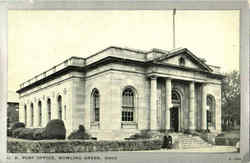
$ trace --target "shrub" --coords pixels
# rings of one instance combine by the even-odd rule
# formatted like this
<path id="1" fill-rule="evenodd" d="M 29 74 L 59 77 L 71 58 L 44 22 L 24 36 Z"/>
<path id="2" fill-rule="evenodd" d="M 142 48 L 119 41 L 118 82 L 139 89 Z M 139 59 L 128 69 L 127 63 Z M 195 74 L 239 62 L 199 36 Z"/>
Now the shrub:
<path id="1" fill-rule="evenodd" d="M 87 139 L 91 139 L 91 136 L 87 133 L 86 132 L 85 127 L 83 125 L 79 125 L 79 127 L 77 131 L 73 131 L 68 137 L 68 139 L 81 139 L 86 140 Z"/>
<path id="2" fill-rule="evenodd" d="M 18 128 L 12 131 L 12 137 L 18 138 L 21 131 L 25 129 L 26 128 Z"/>
<path id="3" fill-rule="evenodd" d="M 34 130 L 33 131 L 33 139 L 36 140 L 41 140 L 46 139 L 45 128 L 38 128 Z"/>
<path id="4" fill-rule="evenodd" d="M 12 132 L 16 129 L 21 128 L 25 128 L 25 124 L 21 122 L 17 122 L 13 123 L 10 129 L 10 132 Z M 13 135 L 13 133 L 10 134 Z"/>
<path id="5" fill-rule="evenodd" d="M 66 131 L 65 126 L 63 121 L 58 119 L 54 119 L 54 120 L 49 121 L 45 128 L 44 133 L 45 138 L 48 139 L 65 139 L 66 133 Z"/>
<path id="6" fill-rule="evenodd" d="M 17 136 L 18 138 L 27 139 L 33 140 L 33 134 L 36 129 L 27 128 L 23 128 L 19 133 Z"/>
<path id="7" fill-rule="evenodd" d="M 13 125 L 11 126 L 11 130 L 14 130 L 18 128 L 25 128 L 25 124 L 21 122 L 17 122 L 13 123 Z"/>
<path id="8" fill-rule="evenodd" d="M 8 140 L 7 143 L 7 149 L 8 153 L 71 153 L 92 152 L 97 152 L 118 151 L 124 151 L 153 150 L 157 150 L 161 149 L 162 144 L 162 140 L 161 139 L 157 139 L 153 140 L 152 139 L 148 140 L 144 140 L 126 141 L 93 141 L 89 140 L 87 141 L 83 140 L 65 141 L 50 141 L 46 140 L 42 141 L 35 141 L 13 140 Z"/>
<path id="9" fill-rule="evenodd" d="M 141 130 L 140 133 L 136 133 L 136 134 L 130 136 L 128 139 L 149 139 L 159 137 L 163 137 L 164 133 L 149 131 L 151 130 Z"/>

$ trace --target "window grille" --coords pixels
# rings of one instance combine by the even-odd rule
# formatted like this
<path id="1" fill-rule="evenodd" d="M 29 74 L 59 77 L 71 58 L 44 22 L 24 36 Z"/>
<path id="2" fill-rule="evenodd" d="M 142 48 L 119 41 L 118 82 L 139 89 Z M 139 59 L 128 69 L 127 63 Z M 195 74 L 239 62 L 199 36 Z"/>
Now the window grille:
<path id="1" fill-rule="evenodd" d="M 122 121 L 134 121 L 134 117 L 135 103 L 135 96 L 133 90 L 130 88 L 128 88 L 124 90 L 122 94 Z"/>

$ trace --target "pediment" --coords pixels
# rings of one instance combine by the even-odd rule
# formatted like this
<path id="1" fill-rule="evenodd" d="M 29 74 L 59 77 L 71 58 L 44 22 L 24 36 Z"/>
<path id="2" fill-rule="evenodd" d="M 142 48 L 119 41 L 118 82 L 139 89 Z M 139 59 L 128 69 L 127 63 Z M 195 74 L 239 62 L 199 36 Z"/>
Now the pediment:
<path id="1" fill-rule="evenodd" d="M 201 67 L 195 63 L 189 58 L 184 55 L 179 55 L 168 59 L 166 59 L 160 62 L 164 63 L 171 64 L 183 67 L 198 69 L 202 68 Z"/>
<path id="2" fill-rule="evenodd" d="M 208 65 L 207 66 L 203 60 L 197 57 L 187 49 L 182 49 L 179 51 L 177 51 L 166 55 L 160 58 L 156 59 L 157 62 L 160 63 L 166 64 L 173 65 L 180 67 L 195 69 L 205 71 L 212 71 L 212 70 Z"/>

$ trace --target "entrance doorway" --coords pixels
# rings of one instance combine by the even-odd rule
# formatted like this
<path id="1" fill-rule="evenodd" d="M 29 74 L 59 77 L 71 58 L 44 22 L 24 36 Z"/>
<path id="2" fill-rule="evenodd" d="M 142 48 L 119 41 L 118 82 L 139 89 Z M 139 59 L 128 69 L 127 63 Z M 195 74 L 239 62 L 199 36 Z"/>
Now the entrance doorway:
<path id="1" fill-rule="evenodd" d="M 173 107 L 170 110 L 170 128 L 175 132 L 179 132 L 180 128 L 181 128 L 180 123 L 181 125 L 180 121 L 181 109 L 181 96 L 177 90 L 172 90 L 172 103 Z"/>
<path id="2" fill-rule="evenodd" d="M 178 107 L 174 107 L 170 109 L 170 125 L 171 129 L 175 130 L 174 131 L 174 132 L 178 132 L 179 130 L 179 108 Z"/>

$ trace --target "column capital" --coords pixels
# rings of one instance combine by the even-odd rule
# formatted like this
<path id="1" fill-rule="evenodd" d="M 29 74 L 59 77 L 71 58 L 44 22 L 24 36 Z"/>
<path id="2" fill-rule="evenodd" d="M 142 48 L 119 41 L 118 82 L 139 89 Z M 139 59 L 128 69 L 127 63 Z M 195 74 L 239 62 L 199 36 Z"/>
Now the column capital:
<path id="1" fill-rule="evenodd" d="M 155 75 L 148 77 L 152 80 L 156 80 L 157 78 L 157 76 Z"/>

